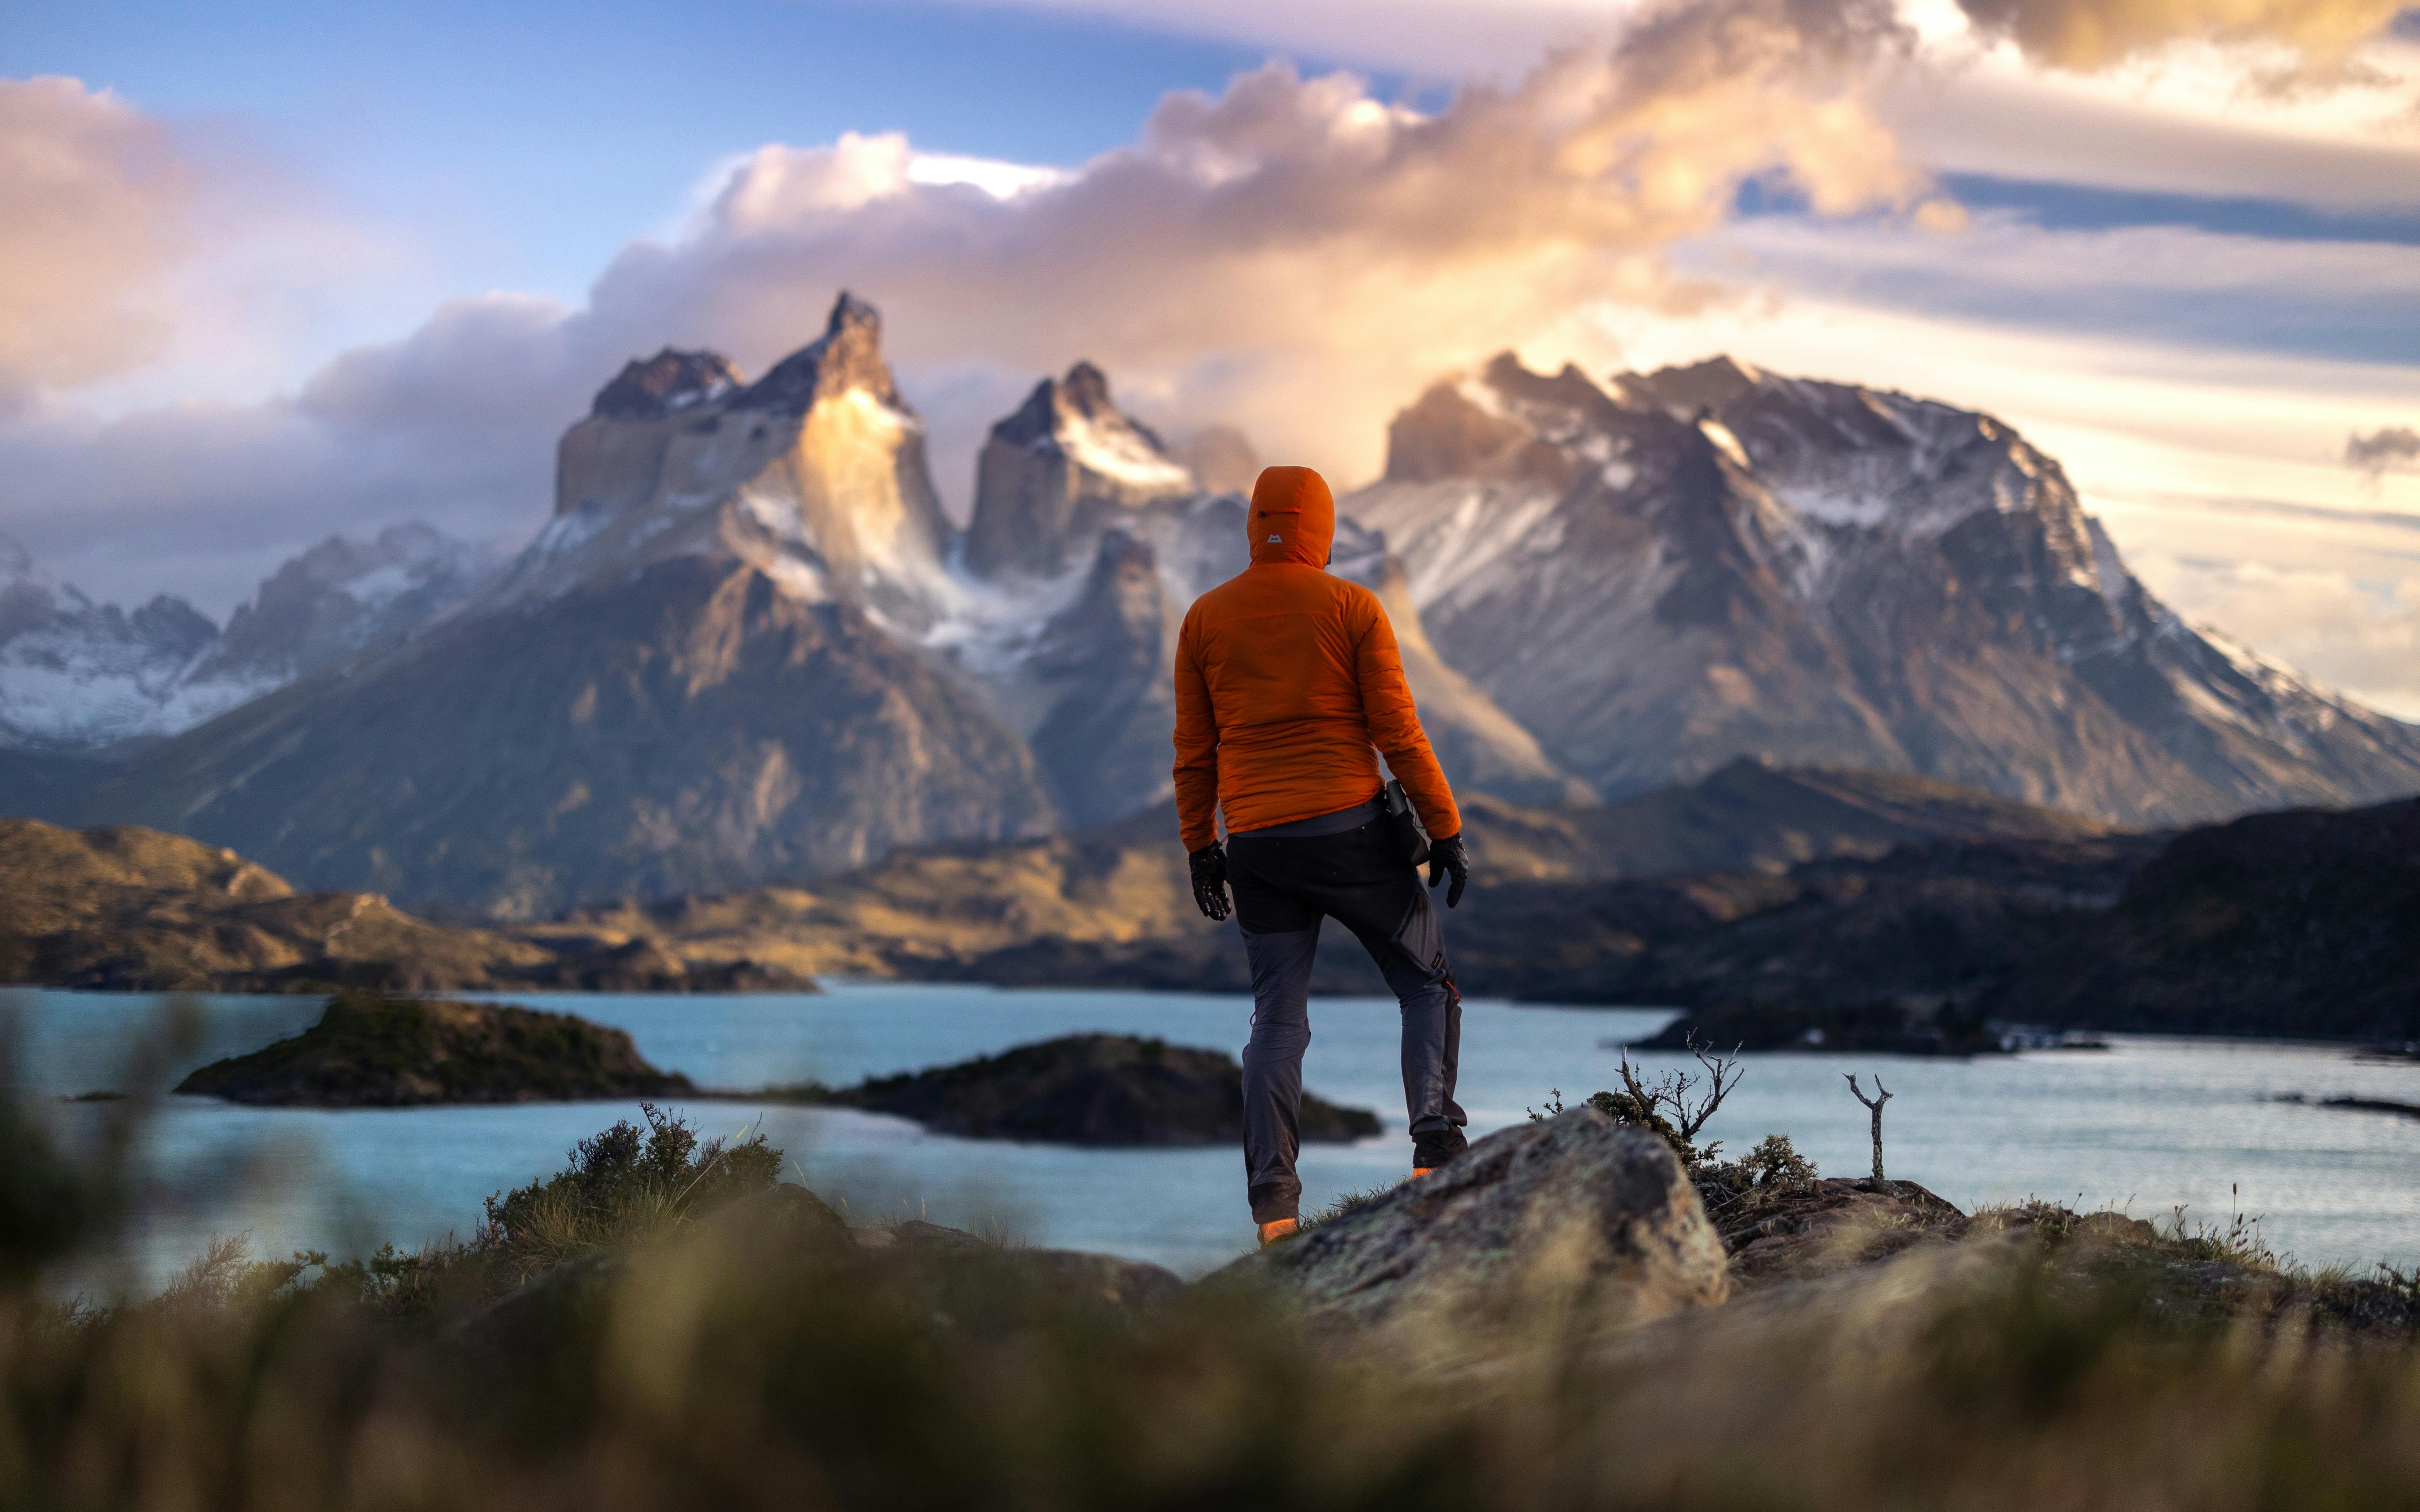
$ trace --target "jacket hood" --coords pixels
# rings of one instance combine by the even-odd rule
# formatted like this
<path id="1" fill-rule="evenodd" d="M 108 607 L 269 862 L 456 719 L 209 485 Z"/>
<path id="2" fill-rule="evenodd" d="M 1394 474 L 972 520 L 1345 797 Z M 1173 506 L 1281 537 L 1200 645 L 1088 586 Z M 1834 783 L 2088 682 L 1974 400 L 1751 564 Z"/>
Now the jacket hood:
<path id="1" fill-rule="evenodd" d="M 1335 507 L 1329 487 L 1318 471 L 1303 467 L 1280 466 L 1264 469 L 1256 482 L 1248 517 L 1248 536 L 1253 563 L 1294 563 L 1323 568 L 1328 562 L 1335 533 Z"/>

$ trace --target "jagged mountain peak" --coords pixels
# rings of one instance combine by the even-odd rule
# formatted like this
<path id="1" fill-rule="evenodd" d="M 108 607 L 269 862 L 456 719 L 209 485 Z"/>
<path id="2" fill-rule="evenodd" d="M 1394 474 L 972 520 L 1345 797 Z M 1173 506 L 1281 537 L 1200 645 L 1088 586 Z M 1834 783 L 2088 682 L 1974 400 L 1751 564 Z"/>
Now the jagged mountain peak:
<path id="1" fill-rule="evenodd" d="M 881 351 L 879 313 L 845 290 L 837 297 L 819 338 L 779 362 L 754 384 L 662 414 L 591 415 L 569 427 L 558 446 L 556 517 L 476 607 L 481 611 L 558 595 L 679 557 L 745 562 L 793 600 L 847 599 L 870 610 L 887 626 L 917 637 L 931 628 L 949 592 L 941 558 L 951 532 L 928 476 L 923 423 L 901 397 Z"/>
<path id="2" fill-rule="evenodd" d="M 1109 476 L 1135 474 L 1174 492 L 1186 491 L 1192 480 L 1156 430 L 1122 411 L 1114 403 L 1108 376 L 1090 361 L 1078 361 L 1061 378 L 1041 379 L 1019 409 L 995 424 L 990 435 L 1017 445 L 1054 448 Z"/>
<path id="3" fill-rule="evenodd" d="M 724 356 L 710 350 L 683 351 L 667 346 L 650 359 L 629 361 L 618 376 L 598 392 L 592 406 L 591 416 L 612 419 L 661 419 L 682 409 L 720 399 L 746 383 L 742 372 Z"/>
<path id="4" fill-rule="evenodd" d="M 16 542 L 17 550 L 0 563 L 0 747 L 70 751 L 174 733 L 235 701 L 191 687 L 193 665 L 219 635 L 214 623 L 184 600 L 163 593 L 130 612 L 116 604 L 99 604 L 41 570 Z"/>
<path id="5" fill-rule="evenodd" d="M 460 604 L 498 563 L 489 550 L 462 542 L 419 521 L 387 527 L 368 542 L 332 535 L 282 564 L 230 618 L 225 633 L 194 672 L 197 681 L 245 684 L 264 690 L 367 650 L 399 644 Z"/>
<path id="6" fill-rule="evenodd" d="M 1343 501 L 1406 559 L 1410 584 L 1438 648 L 1539 736 L 1546 754 L 1611 795 L 1700 776 L 1742 752 L 1925 774 L 2134 824 L 2197 820 L 2258 804 L 2366 801 L 2420 785 L 2420 733 L 2274 668 L 2257 669 L 2184 624 L 2132 577 L 2057 463 L 1997 418 L 1897 393 L 1773 374 L 1730 357 L 1594 382 L 1571 368 L 1540 375 L 1506 353 L 1473 373 L 1434 386 L 1394 420 L 1386 480 Z"/>
<path id="7" fill-rule="evenodd" d="M 895 409 L 906 410 L 881 351 L 881 317 L 874 305 L 845 290 L 839 294 L 829 316 L 824 332 L 816 341 L 783 359 L 732 401 L 733 409 L 759 409 L 802 415 L 818 401 L 860 389 Z"/>
<path id="8" fill-rule="evenodd" d="M 1650 374 L 1622 374 L 1610 384 L 1615 395 L 1634 401 L 1640 396 L 1665 409 L 1676 418 L 1690 420 L 1708 410 L 1717 410 L 1765 381 L 1767 376 L 1755 365 L 1720 354 L 1694 364 L 1665 366 Z"/>
<path id="9" fill-rule="evenodd" d="M 332 536 L 282 563 L 235 611 L 224 630 L 181 597 L 162 594 L 130 611 L 91 599 L 33 568 L 0 579 L 0 745 L 74 749 L 168 736 L 365 649 L 399 642 L 456 606 L 494 564 L 489 554 L 415 522 L 388 528 L 370 543 Z"/>
<path id="10" fill-rule="evenodd" d="M 979 457 L 976 500 L 969 532 L 966 561 L 980 575 L 1054 576 L 1090 558 L 1105 527 L 1120 514 L 1160 499 L 1188 496 L 1200 488 L 1194 475 L 1152 428 L 1127 415 L 1113 403 L 1108 377 L 1090 362 L 1078 362 L 1062 378 L 1041 379 L 1018 409 L 994 425 Z"/>
<path id="11" fill-rule="evenodd" d="M 1490 478 L 1552 486 L 1561 486 L 1571 475 L 1571 459 L 1548 440 L 1533 419 L 1514 413 L 1514 402 L 1528 386 L 1521 378 L 1566 389 L 1575 378 L 1580 388 L 1567 395 L 1548 392 L 1547 399 L 1565 398 L 1585 407 L 1591 398 L 1601 405 L 1606 397 L 1573 369 L 1551 379 L 1529 374 L 1507 352 L 1474 378 L 1440 380 L 1390 422 L 1385 479 L 1390 483 L 1425 484 L 1459 478 Z"/>
<path id="12" fill-rule="evenodd" d="M 1088 361 L 1080 360 L 1071 366 L 1059 384 L 1060 393 L 1067 407 L 1089 418 L 1099 415 L 1112 408 L 1107 376 L 1099 367 Z"/>

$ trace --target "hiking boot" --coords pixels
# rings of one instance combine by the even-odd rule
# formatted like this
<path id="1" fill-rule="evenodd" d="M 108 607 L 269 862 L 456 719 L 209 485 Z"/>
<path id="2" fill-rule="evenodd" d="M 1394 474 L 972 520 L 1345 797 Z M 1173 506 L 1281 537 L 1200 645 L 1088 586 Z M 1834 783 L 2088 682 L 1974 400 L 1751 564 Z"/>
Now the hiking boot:
<path id="1" fill-rule="evenodd" d="M 1431 1166 L 1414 1166 L 1411 1172 L 1412 1179 L 1424 1178 L 1432 1174 L 1436 1167 Z"/>
<path id="2" fill-rule="evenodd" d="M 1281 1239 L 1292 1236 L 1298 1231 L 1298 1218 L 1285 1218 L 1260 1224 L 1258 1227 L 1260 1246 L 1264 1248 Z"/>

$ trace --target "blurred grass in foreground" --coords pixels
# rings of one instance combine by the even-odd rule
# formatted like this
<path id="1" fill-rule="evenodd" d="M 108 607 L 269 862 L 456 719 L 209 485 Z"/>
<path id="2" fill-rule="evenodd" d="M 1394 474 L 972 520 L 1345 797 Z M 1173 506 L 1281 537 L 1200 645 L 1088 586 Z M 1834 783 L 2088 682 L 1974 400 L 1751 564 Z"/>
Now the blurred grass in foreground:
<path id="1" fill-rule="evenodd" d="M 161 1296 L 95 1308 L 49 1301 L 36 1284 L 45 1263 L 110 1240 L 123 1138 L 70 1160 L 20 1108 L 0 1108 L 0 1505 L 69 1509 L 530 1508 L 2344 1508 L 2420 1504 L 2420 1353 L 2287 1314 L 2173 1309 L 2148 1273 L 2060 1268 L 2048 1251 L 2008 1243 L 1907 1259 L 1592 1338 L 1515 1328 L 1485 1366 L 1424 1377 L 1303 1333 L 1278 1300 L 1246 1286 L 1205 1285 L 1142 1314 L 1048 1283 L 1001 1245 L 943 1254 L 800 1243 L 793 1231 L 717 1222 L 732 1201 L 770 1185 L 780 1156 L 758 1142 L 700 1147 L 664 1119 L 585 1140 L 564 1175 L 490 1203 L 488 1222 L 464 1244 L 348 1263 L 257 1262 L 222 1242 Z"/>

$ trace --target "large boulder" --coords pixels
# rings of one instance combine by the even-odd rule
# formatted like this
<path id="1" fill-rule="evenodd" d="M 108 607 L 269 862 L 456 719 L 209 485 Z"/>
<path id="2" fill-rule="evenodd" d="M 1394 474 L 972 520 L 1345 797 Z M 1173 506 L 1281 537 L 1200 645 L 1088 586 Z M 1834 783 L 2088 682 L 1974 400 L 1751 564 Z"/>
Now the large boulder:
<path id="1" fill-rule="evenodd" d="M 1427 1178 L 1411 1181 L 1231 1268 L 1260 1275 L 1297 1298 L 1314 1325 L 1360 1335 L 1388 1334 L 1429 1355 L 1463 1356 L 1518 1348 L 1531 1329 L 1558 1338 L 1725 1301 L 1730 1291 L 1724 1246 L 1670 1147 L 1648 1131 L 1620 1125 L 1591 1107 L 1493 1134 Z"/>

